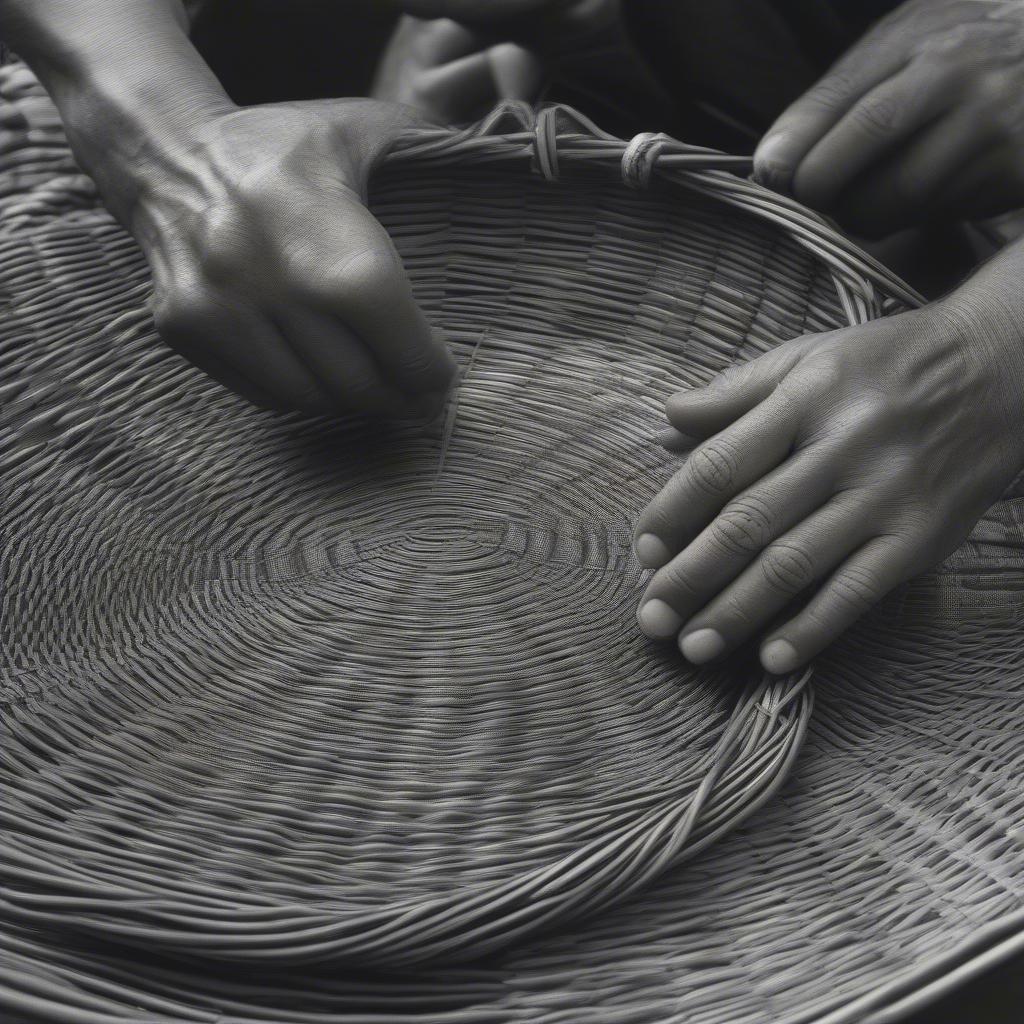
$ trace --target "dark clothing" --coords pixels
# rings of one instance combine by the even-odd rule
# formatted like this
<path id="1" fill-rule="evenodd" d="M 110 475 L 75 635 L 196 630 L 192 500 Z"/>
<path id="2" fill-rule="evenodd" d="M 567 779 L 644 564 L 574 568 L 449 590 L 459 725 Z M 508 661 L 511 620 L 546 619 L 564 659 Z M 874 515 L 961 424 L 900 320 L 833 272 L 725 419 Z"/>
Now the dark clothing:
<path id="1" fill-rule="evenodd" d="M 771 122 L 808 87 L 880 17 L 898 5 L 890 0 L 651 0 L 625 0 L 626 21 L 638 51 L 645 57 L 665 90 L 676 100 L 674 132 L 686 140 L 736 152 L 750 151 Z"/>
<path id="2" fill-rule="evenodd" d="M 623 0 L 623 12 L 636 48 L 650 66 L 661 88 L 658 97 L 638 91 L 624 99 L 621 81 L 614 80 L 620 96 L 608 96 L 613 69 L 604 61 L 588 73 L 586 82 L 556 82 L 547 98 L 581 108 L 608 130 L 625 137 L 641 130 L 664 130 L 686 140 L 736 152 L 750 152 L 763 129 L 879 17 L 897 5 L 893 0 Z M 297 5 L 278 0 L 248 0 L 242 12 L 233 0 L 190 0 L 196 41 L 236 102 L 249 103 L 366 93 L 375 63 L 396 17 L 393 7 L 378 0 L 304 0 Z"/>

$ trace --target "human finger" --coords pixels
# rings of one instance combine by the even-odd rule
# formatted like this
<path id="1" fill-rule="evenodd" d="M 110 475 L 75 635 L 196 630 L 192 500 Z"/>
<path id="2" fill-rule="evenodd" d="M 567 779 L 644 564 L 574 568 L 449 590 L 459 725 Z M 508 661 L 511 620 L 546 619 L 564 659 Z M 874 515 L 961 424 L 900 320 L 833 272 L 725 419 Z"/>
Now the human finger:
<path id="1" fill-rule="evenodd" d="M 861 176 L 841 195 L 834 214 L 848 229 L 867 237 L 879 237 L 918 223 L 926 216 L 936 212 L 949 216 L 984 216 L 989 207 L 996 213 L 1013 194 L 1012 190 L 1021 179 L 1019 155 L 979 133 L 976 119 L 969 110 L 956 110 L 934 122 L 889 159 Z M 1000 182 L 1009 183 L 1005 191 L 998 186 Z"/>
<path id="2" fill-rule="evenodd" d="M 754 175 L 756 180 L 777 191 L 788 192 L 792 190 L 793 178 L 802 160 L 813 148 L 863 96 L 899 71 L 907 62 L 906 54 L 897 46 L 876 47 L 874 54 L 866 54 L 863 42 L 831 68 L 822 78 L 780 115 L 763 137 L 754 154 Z"/>
<path id="3" fill-rule="evenodd" d="M 803 665 L 835 640 L 887 594 L 913 574 L 913 561 L 906 547 L 887 537 L 877 537 L 867 543 L 844 561 L 799 613 L 771 632 L 761 645 L 760 658 L 765 670 L 777 674 L 786 674 Z"/>
<path id="4" fill-rule="evenodd" d="M 410 396 L 398 390 L 386 381 L 372 356 L 358 338 L 343 324 L 323 314 L 312 311 L 292 308 L 276 314 L 275 320 L 289 344 L 298 357 L 316 378 L 334 404 L 337 411 L 398 418 L 413 418 L 429 416 L 439 409 L 443 396 L 425 394 Z"/>
<path id="5" fill-rule="evenodd" d="M 453 383 L 457 363 L 440 336 L 431 330 L 413 295 L 411 285 L 387 232 L 366 209 L 353 200 L 328 223 L 320 226 L 321 237 L 313 240 L 303 252 L 292 255 L 296 265 L 288 276 L 297 299 L 334 317 L 351 330 L 370 351 L 391 385 L 408 394 L 445 393 Z"/>
<path id="6" fill-rule="evenodd" d="M 417 76 L 416 90 L 416 105 L 443 121 L 454 122 L 469 119 L 492 106 L 498 97 L 489 52 L 485 50 L 461 57 L 451 62 L 422 70 Z"/>
<path id="7" fill-rule="evenodd" d="M 521 100 L 532 103 L 541 91 L 544 79 L 544 64 L 537 56 L 527 49 L 514 43 L 500 43 L 490 48 L 488 54 L 495 91 L 498 98 L 505 100 Z"/>
<path id="8" fill-rule="evenodd" d="M 682 390 L 672 395 L 666 403 L 666 416 L 674 429 L 687 437 L 703 439 L 723 430 L 767 398 L 799 361 L 806 347 L 805 338 L 786 342 L 759 358 L 732 366 L 712 378 L 705 386 Z"/>
<path id="9" fill-rule="evenodd" d="M 167 344 L 226 386 L 248 398 L 260 395 L 259 404 L 298 410 L 313 414 L 322 414 L 331 411 L 331 402 L 315 377 L 292 352 L 278 330 L 261 315 L 227 298 L 180 286 L 156 302 L 153 315 L 159 332 Z"/>
<path id="10" fill-rule="evenodd" d="M 775 393 L 728 428 L 701 444 L 691 453 L 683 467 L 676 473 L 641 513 L 635 530 L 635 546 L 638 559 L 648 568 L 658 568 L 670 560 L 705 527 L 727 502 L 776 467 L 790 451 L 797 431 L 798 415 L 789 397 Z"/>
<path id="11" fill-rule="evenodd" d="M 903 146 L 914 134 L 957 104 L 960 82 L 937 61 L 916 60 L 866 93 L 812 147 L 801 160 L 794 173 L 792 185 L 795 197 L 815 209 L 829 212 L 842 191 L 865 170 L 880 163 Z"/>
<path id="12" fill-rule="evenodd" d="M 828 471 L 828 453 L 811 450 L 789 459 L 730 502 L 696 538 L 653 576 L 641 601 L 638 616 L 642 628 L 651 635 L 666 636 L 675 632 L 704 608 L 719 604 L 719 594 L 732 592 L 747 567 L 765 557 L 766 550 L 775 550 L 778 539 L 817 511 L 832 494 L 834 482 Z M 730 632 L 720 632 L 719 639 L 730 639 Z M 647 607 L 650 602 L 657 602 L 652 609 Z"/>
<path id="13" fill-rule="evenodd" d="M 789 521 L 800 520 L 764 547 L 744 571 L 683 625 L 679 632 L 679 647 L 686 658 L 693 663 L 702 664 L 732 651 L 769 625 L 791 601 L 829 573 L 866 539 L 872 527 L 858 499 L 846 494 L 825 504 L 803 519 L 793 515 Z"/>

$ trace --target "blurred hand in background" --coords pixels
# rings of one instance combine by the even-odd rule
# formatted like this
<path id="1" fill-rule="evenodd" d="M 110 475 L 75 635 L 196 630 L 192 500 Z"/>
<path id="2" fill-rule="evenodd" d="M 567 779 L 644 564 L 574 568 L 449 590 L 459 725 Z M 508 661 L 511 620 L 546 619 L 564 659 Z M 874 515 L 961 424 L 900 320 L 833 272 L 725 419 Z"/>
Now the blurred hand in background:
<path id="1" fill-rule="evenodd" d="M 779 116 L 755 153 L 755 174 L 766 186 L 790 193 L 807 205 L 835 216 L 845 227 L 865 237 L 878 237 L 930 220 L 982 219 L 1024 205 L 1024 5 L 1016 0 L 910 0 L 876 23 L 808 92 Z"/>

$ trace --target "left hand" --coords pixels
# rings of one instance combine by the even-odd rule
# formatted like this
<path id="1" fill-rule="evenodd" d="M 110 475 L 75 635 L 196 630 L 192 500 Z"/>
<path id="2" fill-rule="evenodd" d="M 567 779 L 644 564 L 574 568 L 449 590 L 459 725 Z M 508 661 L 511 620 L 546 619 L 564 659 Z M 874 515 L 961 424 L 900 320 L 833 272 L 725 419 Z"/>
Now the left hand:
<path id="1" fill-rule="evenodd" d="M 761 634 L 760 658 L 766 670 L 783 674 L 805 664 L 895 586 L 939 562 L 953 551 L 1024 466 L 1024 310 L 983 275 L 957 293 L 928 307 L 862 325 L 794 339 L 754 361 L 727 370 L 702 388 L 678 392 L 667 401 L 671 447 L 699 442 L 682 467 L 642 513 L 636 531 L 637 555 L 643 565 L 657 569 L 639 605 L 638 620 L 649 637 L 678 639 L 683 654 L 693 663 L 712 661 Z M 794 613 L 789 607 L 794 598 L 806 603 Z"/>
<path id="2" fill-rule="evenodd" d="M 952 220 L 984 218 L 1024 205 L 1024 4 L 1015 0 L 909 0 L 871 29 L 817 84 L 779 117 L 756 149 L 755 176 L 762 182 L 838 219 L 846 228 L 867 237 L 879 237 L 936 217 Z"/>

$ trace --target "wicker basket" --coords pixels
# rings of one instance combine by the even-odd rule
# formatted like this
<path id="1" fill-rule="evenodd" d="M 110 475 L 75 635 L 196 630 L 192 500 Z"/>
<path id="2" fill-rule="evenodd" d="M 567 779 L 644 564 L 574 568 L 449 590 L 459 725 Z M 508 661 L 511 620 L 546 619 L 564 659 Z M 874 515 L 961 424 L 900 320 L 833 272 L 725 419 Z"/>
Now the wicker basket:
<path id="1" fill-rule="evenodd" d="M 652 440 L 665 396 L 792 336 L 879 316 L 918 297 L 811 213 L 736 176 L 746 162 L 646 134 L 626 145 L 567 110 L 504 107 L 470 132 L 422 131 L 402 139 L 372 183 L 372 207 L 394 236 L 424 309 L 450 339 L 464 367 L 457 398 L 433 434 L 261 413 L 225 392 L 157 343 L 145 310 L 146 268 L 73 166 L 51 109 L 25 69 L 0 68 L 7 134 L 0 160 L 0 411 L 3 756 L 0 855 L 0 1008 L 44 1020 L 363 1021 L 835 1021 L 887 1018 L 928 998 L 953 963 L 968 971 L 1014 945 L 1024 902 L 1022 791 L 1019 499 L 1010 495 L 942 571 L 905 588 L 822 660 L 814 716 L 806 676 L 765 679 L 742 662 L 697 672 L 638 635 L 632 615 L 645 578 L 630 553 L 631 520 L 674 468 Z"/>

